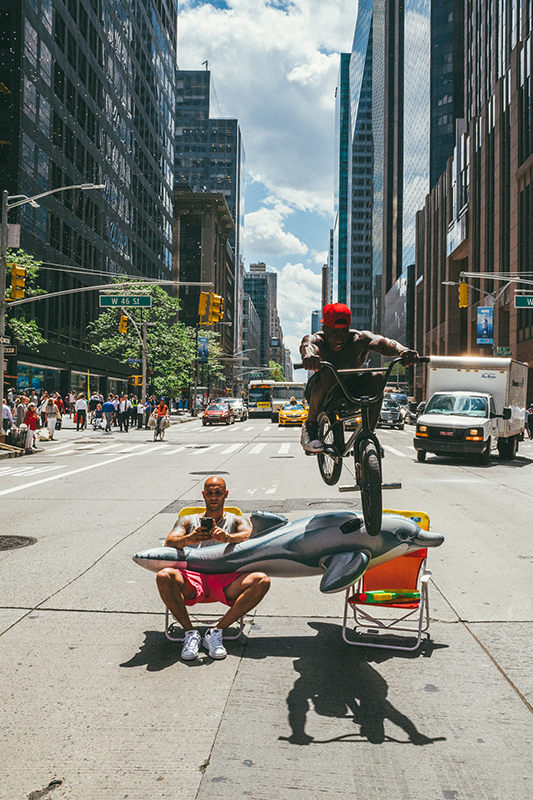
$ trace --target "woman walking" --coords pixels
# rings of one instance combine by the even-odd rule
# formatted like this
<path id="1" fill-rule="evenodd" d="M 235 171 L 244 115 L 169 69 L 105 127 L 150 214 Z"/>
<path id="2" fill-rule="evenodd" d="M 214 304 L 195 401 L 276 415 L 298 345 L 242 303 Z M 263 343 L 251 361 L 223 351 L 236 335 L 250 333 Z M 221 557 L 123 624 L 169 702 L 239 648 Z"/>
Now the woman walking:
<path id="1" fill-rule="evenodd" d="M 34 443 L 36 434 L 38 420 L 39 418 L 36 412 L 36 404 L 32 402 L 28 406 L 24 421 L 27 427 L 27 434 L 25 448 L 26 453 L 31 453 L 35 451 Z"/>
<path id="2" fill-rule="evenodd" d="M 57 422 L 60 415 L 59 410 L 52 397 L 50 397 L 45 408 L 46 418 L 46 423 L 50 432 L 50 440 L 54 440 L 54 434 L 56 427 Z"/>

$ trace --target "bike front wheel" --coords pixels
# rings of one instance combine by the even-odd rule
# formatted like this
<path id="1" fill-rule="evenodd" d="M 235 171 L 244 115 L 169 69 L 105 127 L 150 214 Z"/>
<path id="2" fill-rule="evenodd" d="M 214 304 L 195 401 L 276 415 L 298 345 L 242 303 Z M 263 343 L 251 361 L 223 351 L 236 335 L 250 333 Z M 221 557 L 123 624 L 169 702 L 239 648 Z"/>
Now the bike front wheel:
<path id="1" fill-rule="evenodd" d="M 342 428 L 338 425 L 332 426 L 331 422 L 327 414 L 321 413 L 318 418 L 318 435 L 320 440 L 326 449 L 331 448 L 338 454 L 336 458 L 327 452 L 317 453 L 319 470 L 323 480 L 327 485 L 332 486 L 338 482 L 342 471 L 342 459 L 341 454 L 344 447 L 344 439 Z"/>
<path id="2" fill-rule="evenodd" d="M 382 485 L 381 465 L 374 441 L 363 442 L 360 451 L 361 456 L 360 465 L 360 477 L 362 508 L 366 530 L 370 535 L 375 536 L 379 534 L 381 529 L 382 515 Z"/>

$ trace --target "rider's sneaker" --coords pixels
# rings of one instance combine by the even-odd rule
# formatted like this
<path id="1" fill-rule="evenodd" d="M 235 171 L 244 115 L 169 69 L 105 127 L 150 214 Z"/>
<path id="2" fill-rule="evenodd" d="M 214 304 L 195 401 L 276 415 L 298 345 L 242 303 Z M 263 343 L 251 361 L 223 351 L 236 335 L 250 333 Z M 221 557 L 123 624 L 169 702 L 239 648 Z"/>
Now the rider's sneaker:
<path id="1" fill-rule="evenodd" d="M 302 423 L 301 444 L 304 450 L 311 453 L 316 453 L 323 452 L 324 448 L 323 444 L 318 437 L 318 424 L 313 422 Z"/>
<path id="2" fill-rule="evenodd" d="M 201 637 L 199 632 L 195 630 L 190 630 L 186 632 L 184 642 L 181 653 L 181 658 L 185 660 L 194 660 L 198 657 L 201 641 Z"/>
<path id="3" fill-rule="evenodd" d="M 215 628 L 211 628 L 204 634 L 203 645 L 208 651 L 209 656 L 214 659 L 222 659 L 227 656 L 227 652 L 223 644 L 223 633 L 221 629 Z"/>

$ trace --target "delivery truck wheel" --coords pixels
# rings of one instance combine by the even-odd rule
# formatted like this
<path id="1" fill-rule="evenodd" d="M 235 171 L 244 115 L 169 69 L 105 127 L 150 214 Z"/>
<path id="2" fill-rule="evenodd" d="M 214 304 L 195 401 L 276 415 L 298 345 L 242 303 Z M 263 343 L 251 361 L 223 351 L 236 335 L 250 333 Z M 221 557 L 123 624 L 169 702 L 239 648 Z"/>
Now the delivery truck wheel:
<path id="1" fill-rule="evenodd" d="M 425 462 L 426 458 L 426 451 L 421 450 L 417 450 L 417 461 L 420 462 Z"/>
<path id="2" fill-rule="evenodd" d="M 489 436 L 486 448 L 482 452 L 480 455 L 480 463 L 487 466 L 490 462 L 491 446 L 491 440 Z"/>

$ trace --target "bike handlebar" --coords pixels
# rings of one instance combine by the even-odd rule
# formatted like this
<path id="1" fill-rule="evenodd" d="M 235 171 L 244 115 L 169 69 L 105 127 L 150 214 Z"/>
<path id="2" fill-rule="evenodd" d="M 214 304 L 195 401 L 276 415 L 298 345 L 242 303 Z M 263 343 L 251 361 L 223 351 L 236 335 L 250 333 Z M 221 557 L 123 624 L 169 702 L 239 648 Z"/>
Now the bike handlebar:
<path id="1" fill-rule="evenodd" d="M 341 379 L 339 374 L 347 374 L 382 373 L 382 388 L 380 393 L 368 399 L 369 404 L 375 403 L 382 398 L 384 388 L 391 373 L 393 367 L 398 363 L 402 361 L 403 356 L 396 357 L 385 367 L 375 367 L 337 370 L 335 366 L 329 362 L 323 361 L 320 362 L 320 368 L 326 368 L 331 371 L 344 394 L 352 403 L 359 403 L 361 398 L 355 397 L 349 392 Z M 417 363 L 429 363 L 430 356 L 420 356 Z M 303 369 L 303 364 L 295 364 L 293 369 Z"/>

